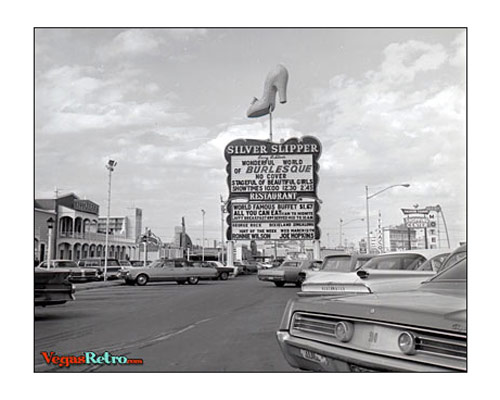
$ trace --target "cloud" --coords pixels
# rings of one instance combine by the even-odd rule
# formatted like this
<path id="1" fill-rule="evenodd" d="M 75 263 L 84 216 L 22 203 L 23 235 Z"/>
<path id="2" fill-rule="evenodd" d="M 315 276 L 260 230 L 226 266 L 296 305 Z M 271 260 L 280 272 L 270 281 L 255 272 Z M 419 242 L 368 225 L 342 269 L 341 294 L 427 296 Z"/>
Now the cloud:
<path id="1" fill-rule="evenodd" d="M 146 56 L 154 56 L 170 48 L 171 42 L 179 42 L 184 43 L 196 38 L 204 37 L 207 33 L 207 29 L 181 29 L 170 28 L 168 29 L 131 29 L 120 32 L 109 42 L 99 47 L 96 52 L 99 59 L 108 60 L 120 57 L 130 58 Z M 176 56 L 171 54 L 169 56 Z"/>
<path id="2" fill-rule="evenodd" d="M 160 124 L 176 124 L 187 121 L 190 117 L 185 113 L 175 111 L 174 106 L 176 95 L 170 91 L 165 94 L 160 94 L 158 84 L 154 82 L 147 82 L 141 85 L 140 75 L 132 70 L 120 71 L 110 74 L 106 74 L 100 69 L 95 67 L 75 66 L 64 66 L 51 69 L 37 77 L 35 86 L 36 96 L 36 122 L 37 132 L 41 134 L 82 133 L 94 130 L 105 131 L 111 129 L 117 129 L 154 126 Z M 132 101 L 131 94 L 135 96 Z"/>

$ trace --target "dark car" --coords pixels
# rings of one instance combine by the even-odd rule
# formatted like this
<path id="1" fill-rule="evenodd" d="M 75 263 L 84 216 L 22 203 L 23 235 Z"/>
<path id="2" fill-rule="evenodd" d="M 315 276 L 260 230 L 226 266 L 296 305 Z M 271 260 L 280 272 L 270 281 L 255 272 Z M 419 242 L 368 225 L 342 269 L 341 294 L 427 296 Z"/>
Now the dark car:
<path id="1" fill-rule="evenodd" d="M 209 279 L 222 280 L 227 280 L 229 277 L 234 271 L 233 267 L 228 267 L 224 266 L 221 262 L 215 261 L 206 261 L 204 262 L 194 262 L 193 264 L 196 266 L 200 266 L 204 268 L 215 268 L 217 271 L 217 275 L 215 278 L 211 278 Z"/>
<path id="2" fill-rule="evenodd" d="M 466 281 L 467 261 L 463 259 L 421 284 L 417 289 L 390 293 L 371 294 L 360 296 L 300 298 L 289 301 L 276 336 L 286 359 L 291 366 L 304 370 L 323 371 L 393 371 L 426 372 L 466 371 L 467 360 Z"/>
<path id="3" fill-rule="evenodd" d="M 307 260 L 286 260 L 279 266 L 267 269 L 262 269 L 258 271 L 258 280 L 272 282 L 278 287 L 283 287 L 286 283 L 293 284 L 298 287 L 302 284 L 302 273 L 309 270 L 320 268 L 321 261 Z"/>
<path id="4" fill-rule="evenodd" d="M 75 286 L 69 282 L 70 270 L 65 271 L 61 269 L 50 269 L 35 267 L 34 272 L 34 306 L 43 306 L 63 304 L 68 301 L 75 300 L 74 294 L 75 292 Z"/>
<path id="5" fill-rule="evenodd" d="M 102 279 L 104 278 L 105 260 L 104 258 L 92 258 L 88 259 L 82 259 L 77 262 L 77 266 L 88 268 L 92 268 L 96 269 L 100 278 Z M 113 258 L 107 258 L 106 277 L 108 279 L 118 279 L 123 268 L 120 264 L 118 260 Z"/>
<path id="6" fill-rule="evenodd" d="M 56 260 L 50 260 L 50 268 L 46 260 L 41 262 L 38 267 L 43 269 L 52 270 L 61 270 L 66 272 L 69 271 L 70 273 L 68 280 L 75 283 L 78 282 L 84 282 L 95 281 L 99 279 L 98 274 L 96 270 L 92 268 L 86 268 L 78 266 L 77 263 L 71 260 Z"/>

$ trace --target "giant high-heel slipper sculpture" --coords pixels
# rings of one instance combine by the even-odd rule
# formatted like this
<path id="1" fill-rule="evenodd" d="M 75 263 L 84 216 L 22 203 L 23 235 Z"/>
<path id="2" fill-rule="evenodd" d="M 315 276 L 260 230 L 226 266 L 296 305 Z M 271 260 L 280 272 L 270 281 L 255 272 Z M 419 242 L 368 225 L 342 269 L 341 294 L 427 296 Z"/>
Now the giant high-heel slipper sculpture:
<path id="1" fill-rule="evenodd" d="M 280 103 L 286 103 L 287 99 L 286 92 L 286 88 L 288 80 L 288 71 L 283 65 L 278 64 L 274 69 L 270 71 L 266 78 L 264 86 L 264 91 L 261 99 L 254 98 L 250 106 L 247 111 L 247 117 L 251 118 L 260 117 L 270 113 L 274 111 L 277 91 L 280 99 Z"/>

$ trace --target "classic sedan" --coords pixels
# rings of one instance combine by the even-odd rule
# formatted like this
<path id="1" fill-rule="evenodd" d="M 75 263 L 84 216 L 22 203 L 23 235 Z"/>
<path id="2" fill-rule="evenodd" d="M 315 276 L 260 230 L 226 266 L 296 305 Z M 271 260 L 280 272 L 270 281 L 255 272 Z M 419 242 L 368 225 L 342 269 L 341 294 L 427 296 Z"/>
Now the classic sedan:
<path id="1" fill-rule="evenodd" d="M 455 372 L 467 370 L 466 295 L 466 257 L 420 285 L 416 290 L 361 296 L 302 298 L 289 301 L 276 337 L 287 362 L 293 367 L 305 370 L 338 372 L 357 371 Z"/>
<path id="2" fill-rule="evenodd" d="M 150 282 L 175 281 L 179 284 L 185 284 L 186 282 L 193 285 L 198 283 L 199 279 L 210 278 L 216 278 L 218 274 L 215 268 L 196 267 L 190 262 L 183 259 L 160 259 L 153 262 L 148 266 L 131 268 L 123 272 L 121 276 L 127 284 L 143 286 Z"/>
<path id="3" fill-rule="evenodd" d="M 95 281 L 99 279 L 98 274 L 96 269 L 90 268 L 79 267 L 76 262 L 69 260 L 60 260 L 56 259 L 50 261 L 50 269 L 46 260 L 42 262 L 38 265 L 39 268 L 44 269 L 70 271 L 69 279 L 70 282 L 82 282 Z"/>
<path id="4" fill-rule="evenodd" d="M 69 270 L 55 269 L 50 269 L 35 267 L 34 272 L 34 306 L 42 306 L 62 304 L 75 299 L 75 289 L 74 285 L 70 283 L 68 279 L 71 273 Z"/>
<path id="5" fill-rule="evenodd" d="M 302 261 L 298 260 L 293 261 L 289 260 L 283 262 L 280 266 L 272 268 L 259 270 L 257 275 L 259 280 L 264 281 L 273 282 L 278 287 L 282 287 L 287 283 L 293 284 L 299 287 L 302 283 L 302 275 L 299 273 L 315 268 L 319 268 L 321 261 L 305 260 Z"/>
<path id="6" fill-rule="evenodd" d="M 334 254 L 324 257 L 323 261 L 319 268 L 314 268 L 310 270 L 300 272 L 300 278 L 302 282 L 316 275 L 321 275 L 326 272 L 352 272 L 363 265 L 376 255 L 372 254 L 358 254 L 354 253 L 350 254 L 346 253 Z"/>
<path id="7" fill-rule="evenodd" d="M 421 282 L 435 275 L 437 271 L 431 270 L 418 270 L 429 259 L 438 258 L 442 260 L 446 257 L 448 250 L 434 250 L 413 250 L 387 253 L 373 257 L 367 262 L 359 266 L 352 272 L 320 272 L 304 281 L 299 296 L 335 295 L 340 296 L 360 294 L 367 294 L 375 292 L 391 292 L 416 288 Z"/>
<path id="8" fill-rule="evenodd" d="M 233 267 L 228 267 L 224 266 L 221 262 L 215 261 L 207 261 L 203 262 L 197 263 L 195 261 L 194 266 L 199 266 L 203 268 L 211 268 L 211 269 L 215 268 L 217 272 L 217 276 L 214 278 L 204 278 L 207 279 L 212 279 L 227 280 L 231 274 L 233 274 L 234 271 Z"/>

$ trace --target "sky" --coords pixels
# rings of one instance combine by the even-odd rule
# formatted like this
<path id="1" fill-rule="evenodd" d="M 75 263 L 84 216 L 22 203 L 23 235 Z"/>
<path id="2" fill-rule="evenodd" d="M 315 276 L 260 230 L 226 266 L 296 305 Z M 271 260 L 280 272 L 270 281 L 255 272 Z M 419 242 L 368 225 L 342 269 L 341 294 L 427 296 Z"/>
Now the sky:
<path id="1" fill-rule="evenodd" d="M 205 212 L 205 238 L 220 239 L 220 195 L 227 196 L 224 147 L 235 138 L 268 139 L 269 118 L 246 118 L 246 111 L 253 97 L 261 98 L 266 74 L 279 62 L 289 70 L 288 103 L 277 104 L 273 117 L 274 141 L 311 134 L 322 142 L 318 190 L 323 244 L 334 245 L 339 242 L 339 219 L 352 222 L 342 228 L 348 241 L 357 241 L 366 235 L 365 184 L 372 194 L 393 184 L 410 183 L 410 188 L 396 187 L 370 199 L 371 223 L 374 227 L 379 210 L 383 226 L 403 223 L 402 207 L 441 205 L 446 218 L 452 247 L 466 239 L 466 111 L 465 29 L 36 29 L 35 34 L 35 198 L 53 198 L 56 187 L 60 194 L 71 192 L 98 203 L 105 216 L 108 178 L 105 166 L 109 158 L 118 162 L 112 177 L 111 215 L 127 215 L 133 206 L 143 209 L 143 223 L 166 241 L 172 240 L 174 228 L 185 217 L 188 232 L 194 241 L 202 235 L 202 208 Z"/>

